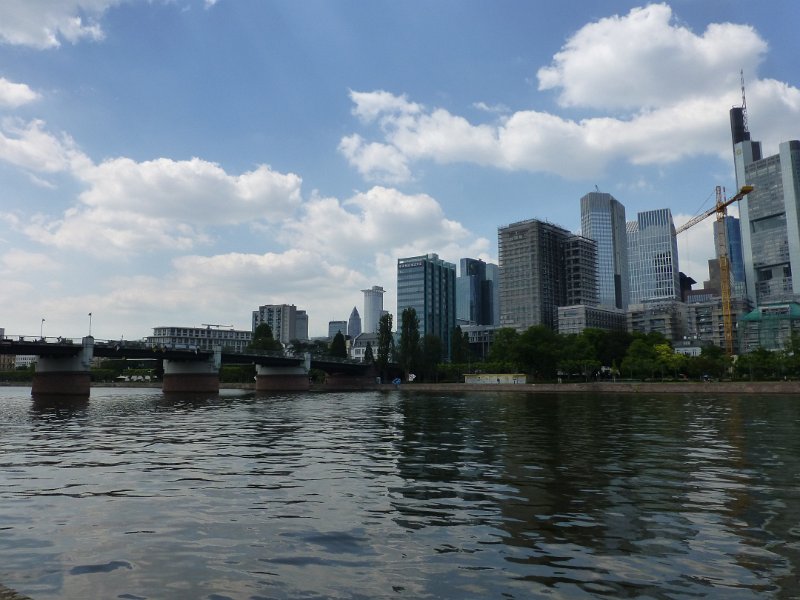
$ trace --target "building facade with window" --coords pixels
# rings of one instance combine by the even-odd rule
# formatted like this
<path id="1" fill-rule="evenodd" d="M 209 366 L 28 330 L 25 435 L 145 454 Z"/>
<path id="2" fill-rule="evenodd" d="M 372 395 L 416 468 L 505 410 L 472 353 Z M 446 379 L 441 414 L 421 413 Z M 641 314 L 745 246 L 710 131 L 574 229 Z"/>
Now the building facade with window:
<path id="1" fill-rule="evenodd" d="M 338 321 L 329 321 L 328 326 L 328 333 L 327 338 L 332 339 L 340 332 L 343 336 L 347 336 L 347 321 L 336 320 Z"/>
<path id="2" fill-rule="evenodd" d="M 217 347 L 234 352 L 244 352 L 252 339 L 252 332 L 219 326 L 206 325 L 199 327 L 169 326 L 153 327 L 153 335 L 146 338 L 148 345 L 157 347 L 187 349 L 194 349 L 210 351 Z"/>
<path id="3" fill-rule="evenodd" d="M 646 302 L 679 299 L 681 295 L 677 245 L 674 225 L 670 209 L 658 209 L 638 213 L 636 221 L 632 221 L 627 224 L 627 233 L 629 272 L 630 304 L 640 304 Z"/>
<path id="4" fill-rule="evenodd" d="M 359 313 L 356 307 L 354 306 L 349 317 L 347 324 L 347 328 L 346 333 L 352 340 L 362 333 L 362 321 Z"/>
<path id="5" fill-rule="evenodd" d="M 421 340 L 426 335 L 434 335 L 440 339 L 445 356 L 449 356 L 451 334 L 456 324 L 456 265 L 440 259 L 437 254 L 432 254 L 398 259 L 397 268 L 397 307 L 396 326 L 400 331 L 403 311 L 407 308 L 414 308 L 419 321 L 419 330 Z"/>
<path id="6" fill-rule="evenodd" d="M 463 257 L 460 261 L 460 273 L 456 281 L 457 296 L 456 301 L 458 322 L 464 324 L 491 325 L 495 324 L 496 305 L 498 301 L 497 282 L 493 277 L 496 271 L 491 268 L 497 265 L 486 264 L 483 260 Z"/>
<path id="7" fill-rule="evenodd" d="M 364 297 L 364 313 L 362 319 L 361 333 L 377 333 L 380 319 L 383 313 L 383 298 L 385 291 L 383 287 L 379 286 L 372 286 L 372 288 L 362 290 Z"/>
<path id="8" fill-rule="evenodd" d="M 751 141 L 749 132 L 746 127 L 743 108 L 735 107 L 731 111 L 732 137 L 737 186 L 751 185 L 755 188 L 739 203 L 742 248 L 747 294 L 757 305 L 792 301 L 800 298 L 800 281 L 793 277 L 794 272 L 800 270 L 800 141 L 794 140 L 781 143 L 775 156 L 762 157 L 761 142 Z"/>
<path id="9" fill-rule="evenodd" d="M 500 327 L 513 327 L 520 331 L 536 325 L 544 325 L 555 331 L 558 327 L 558 307 L 578 304 L 597 305 L 597 242 L 581 236 L 576 236 L 557 225 L 534 219 L 511 224 L 498 229 L 498 241 L 500 276 Z"/>
<path id="10" fill-rule="evenodd" d="M 598 301 L 600 305 L 625 310 L 629 301 L 628 253 L 625 207 L 610 194 L 601 192 L 592 192 L 583 196 L 580 201 L 581 215 L 581 229 L 582 235 L 597 242 L 598 284 Z"/>
<path id="11" fill-rule="evenodd" d="M 274 305 L 262 305 L 257 310 L 252 312 L 252 330 L 254 331 L 260 324 L 265 323 L 269 325 L 273 334 L 273 338 L 281 342 L 282 344 L 287 345 L 294 339 L 299 339 L 296 332 L 297 318 L 297 309 L 295 305 L 281 304 Z"/>

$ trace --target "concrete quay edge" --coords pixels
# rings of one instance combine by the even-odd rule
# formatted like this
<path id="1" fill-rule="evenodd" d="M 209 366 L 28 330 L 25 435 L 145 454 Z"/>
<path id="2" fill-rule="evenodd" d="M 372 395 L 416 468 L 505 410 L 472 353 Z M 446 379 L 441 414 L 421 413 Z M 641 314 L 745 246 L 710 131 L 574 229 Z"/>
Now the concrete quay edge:
<path id="1" fill-rule="evenodd" d="M 402 391 L 437 392 L 505 392 L 530 393 L 581 393 L 604 394 L 769 394 L 800 395 L 800 381 L 756 382 L 733 381 L 727 382 L 615 382 L 569 383 L 556 384 L 548 383 L 506 384 L 422 383 L 405 383 L 398 386 L 386 384 L 375 387 L 382 390 L 398 389 Z"/>

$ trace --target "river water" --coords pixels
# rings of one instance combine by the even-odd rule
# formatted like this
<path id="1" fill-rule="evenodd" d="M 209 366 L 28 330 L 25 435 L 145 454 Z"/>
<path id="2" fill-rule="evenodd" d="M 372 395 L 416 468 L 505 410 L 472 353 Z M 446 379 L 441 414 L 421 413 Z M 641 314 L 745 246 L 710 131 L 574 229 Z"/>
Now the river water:
<path id="1" fill-rule="evenodd" d="M 609 598 L 800 598 L 800 399 L 787 397 L 639 396 L 562 396 L 507 393 L 417 394 L 407 388 L 390 392 L 267 395 L 230 391 L 214 397 L 165 397 L 158 390 L 95 388 L 89 401 L 60 407 L 31 401 L 28 388 L 0 388 L 0 597 L 12 590 L 35 599 L 138 599 Z"/>

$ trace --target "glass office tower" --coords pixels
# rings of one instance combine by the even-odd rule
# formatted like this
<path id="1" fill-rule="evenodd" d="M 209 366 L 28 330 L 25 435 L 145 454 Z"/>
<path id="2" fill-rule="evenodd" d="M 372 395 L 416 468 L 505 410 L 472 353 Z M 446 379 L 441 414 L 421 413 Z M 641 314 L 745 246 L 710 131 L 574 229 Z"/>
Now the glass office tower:
<path id="1" fill-rule="evenodd" d="M 658 209 L 638 213 L 637 220 L 627 223 L 627 232 L 629 267 L 630 304 L 638 304 L 650 301 L 668 299 L 680 299 L 680 287 L 677 244 L 674 225 L 670 209 Z"/>
<path id="2" fill-rule="evenodd" d="M 599 192 L 590 192 L 580 199 L 582 236 L 597 241 L 598 285 L 598 300 L 601 305 L 625 310 L 629 302 L 628 253 L 625 214 L 625 207 L 610 194 Z"/>
<path id="3" fill-rule="evenodd" d="M 460 274 L 456 281 L 457 291 L 457 321 L 467 324 L 488 325 L 496 324 L 494 319 L 497 291 L 496 287 L 497 283 L 492 277 L 492 269 L 495 265 L 487 264 L 483 260 L 463 257 L 460 261 Z"/>
<path id="4" fill-rule="evenodd" d="M 456 265 L 442 260 L 436 254 L 398 259 L 397 272 L 397 304 L 396 327 L 400 331 L 403 310 L 413 306 L 419 320 L 419 330 L 421 339 L 428 334 L 437 336 L 441 340 L 444 356 L 449 356 L 450 338 L 456 322 Z"/>
<path id="5" fill-rule="evenodd" d="M 731 110 L 731 125 L 737 186 L 751 185 L 755 188 L 740 202 L 741 234 L 747 294 L 757 305 L 794 300 L 800 295 L 800 282 L 793 279 L 793 272 L 800 269 L 800 141 L 794 140 L 780 143 L 778 154 L 762 158 L 761 144 L 750 140 L 750 134 L 746 127 L 743 108 L 736 107 Z"/>

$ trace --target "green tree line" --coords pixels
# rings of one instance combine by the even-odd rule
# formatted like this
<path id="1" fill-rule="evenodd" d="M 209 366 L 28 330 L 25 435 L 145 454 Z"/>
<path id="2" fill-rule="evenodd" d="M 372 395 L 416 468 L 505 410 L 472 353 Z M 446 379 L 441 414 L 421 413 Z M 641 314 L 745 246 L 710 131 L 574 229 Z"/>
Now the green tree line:
<path id="1" fill-rule="evenodd" d="M 647 334 L 588 329 L 579 334 L 565 335 L 559 334 L 544 326 L 533 326 L 522 332 L 509 328 L 497 329 L 488 355 L 480 360 L 471 353 L 467 335 L 457 326 L 452 333 L 449 348 L 449 362 L 443 361 L 443 346 L 441 340 L 431 335 L 419 336 L 418 319 L 413 308 L 407 308 L 401 314 L 400 337 L 395 359 L 402 366 L 406 381 L 411 372 L 418 381 L 461 381 L 465 373 L 524 373 L 530 381 L 546 382 L 565 381 L 590 381 L 604 379 L 668 380 L 730 379 L 747 380 L 774 380 L 800 377 L 800 334 L 794 334 L 784 350 L 773 352 L 762 349 L 741 356 L 735 361 L 720 348 L 711 344 L 704 346 L 698 356 L 688 356 L 675 351 L 670 341 L 657 332 Z"/>

